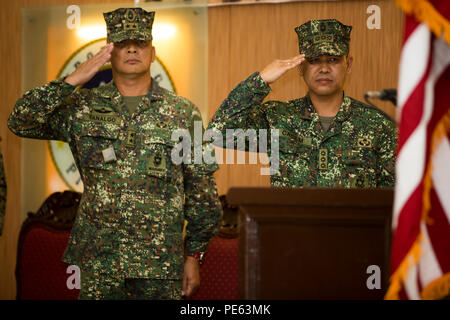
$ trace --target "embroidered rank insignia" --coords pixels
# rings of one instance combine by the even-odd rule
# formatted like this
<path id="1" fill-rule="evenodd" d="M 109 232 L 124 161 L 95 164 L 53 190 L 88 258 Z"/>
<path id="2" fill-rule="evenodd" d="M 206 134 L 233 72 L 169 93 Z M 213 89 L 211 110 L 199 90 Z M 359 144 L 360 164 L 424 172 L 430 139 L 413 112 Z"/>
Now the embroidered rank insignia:
<path id="1" fill-rule="evenodd" d="M 166 161 L 164 155 L 159 151 L 158 151 L 153 154 L 150 157 L 147 164 L 147 169 L 150 174 L 155 174 L 153 175 L 161 176 L 166 170 Z"/>
<path id="2" fill-rule="evenodd" d="M 366 148 L 371 148 L 372 146 L 372 140 L 368 138 L 364 137 L 362 138 L 358 138 L 357 143 L 358 146 Z"/>
<path id="3" fill-rule="evenodd" d="M 319 170 L 327 170 L 328 168 L 328 150 L 324 148 L 323 148 L 319 150 Z"/>

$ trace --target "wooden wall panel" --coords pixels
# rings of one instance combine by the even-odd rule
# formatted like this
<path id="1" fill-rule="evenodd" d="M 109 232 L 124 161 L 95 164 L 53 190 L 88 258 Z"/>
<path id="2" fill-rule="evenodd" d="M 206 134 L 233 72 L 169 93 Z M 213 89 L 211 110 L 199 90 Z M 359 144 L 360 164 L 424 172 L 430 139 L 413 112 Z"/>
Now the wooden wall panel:
<path id="1" fill-rule="evenodd" d="M 0 78 L 0 95 L 2 99 L 0 106 L 0 135 L 2 138 L 1 146 L 4 158 L 4 162 L 8 189 L 5 222 L 2 236 L 0 236 L 0 299 L 9 299 L 13 298 L 15 293 L 14 276 L 15 261 L 17 241 L 17 237 L 21 222 L 19 214 L 20 202 L 20 173 L 21 169 L 20 164 L 20 143 L 19 138 L 15 137 L 7 128 L 6 123 L 9 112 L 20 93 L 20 49 L 20 28 L 19 6 L 17 2 L 11 1 L 6 2 L 2 2 L 0 12 L 0 23 L 1 37 L 0 56 L 2 75 Z"/>
<path id="2" fill-rule="evenodd" d="M 208 114 L 209 120 L 212 116 L 215 110 L 214 106 L 218 106 L 221 102 L 226 94 L 230 84 L 230 73 L 232 69 L 228 67 L 230 62 L 230 16 L 231 8 L 228 6 L 221 6 L 223 7 L 210 8 L 208 11 L 208 65 L 208 98 L 209 110 Z"/>
<path id="3" fill-rule="evenodd" d="M 208 71 L 209 77 L 208 90 L 209 118 L 211 118 L 216 109 L 228 94 L 234 84 L 236 84 L 236 74 L 241 66 L 232 62 L 234 57 L 230 54 L 237 52 L 232 50 L 233 46 L 231 41 L 235 41 L 235 37 L 233 33 L 236 27 L 234 24 L 242 23 L 240 16 L 236 21 L 235 14 L 231 15 L 235 8 L 228 6 L 220 6 L 222 7 L 210 8 L 208 13 L 209 25 L 208 35 L 209 41 L 209 67 Z M 259 172 L 261 165 L 249 163 L 247 154 L 246 164 L 220 164 L 220 169 L 215 173 L 219 194 L 225 194 L 230 186 L 251 186 L 268 185 L 269 181 L 269 176 L 261 176 Z M 222 150 L 223 154 L 223 161 L 225 162 L 226 157 L 233 158 L 237 163 L 237 152 L 226 150 Z M 250 51 L 242 54 L 245 56 L 244 62 L 248 63 L 248 57 L 252 56 L 257 59 L 258 55 Z M 216 147 L 216 156 L 220 152 Z M 246 19 L 251 17 L 243 17 Z"/>
<path id="4" fill-rule="evenodd" d="M 230 85 L 230 73 L 231 69 L 227 67 L 229 65 L 230 31 L 230 6 L 223 6 L 208 10 L 208 99 L 208 118 L 206 124 L 210 120 L 215 110 L 214 106 L 218 106 L 226 95 Z M 215 174 L 219 192 L 221 195 L 228 185 L 230 185 L 228 171 L 220 169 Z M 213 81 L 210 79 L 218 79 Z"/>

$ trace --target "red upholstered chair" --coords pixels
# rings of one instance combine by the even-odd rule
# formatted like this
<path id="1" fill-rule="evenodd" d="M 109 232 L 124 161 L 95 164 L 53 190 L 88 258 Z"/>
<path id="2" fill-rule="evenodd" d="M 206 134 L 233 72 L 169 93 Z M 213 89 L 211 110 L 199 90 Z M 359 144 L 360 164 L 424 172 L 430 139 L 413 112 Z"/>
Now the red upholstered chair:
<path id="1" fill-rule="evenodd" d="M 68 264 L 62 263 L 61 259 L 69 238 L 81 195 L 70 190 L 63 193 L 54 193 L 46 200 L 36 214 L 30 213 L 22 226 L 19 239 L 16 270 L 17 290 L 17 299 L 40 299 L 77 299 L 80 290 L 67 288 L 67 279 L 72 275 L 67 273 Z M 200 270 L 201 282 L 200 288 L 191 299 L 196 300 L 227 300 L 238 299 L 238 262 L 237 209 L 226 205 L 225 196 L 221 197 L 224 213 L 220 235 L 211 240 L 205 260 Z"/>
<path id="2" fill-rule="evenodd" d="M 218 236 L 211 239 L 204 262 L 201 266 L 200 271 L 201 284 L 198 290 L 190 299 L 193 300 L 233 300 L 238 299 L 238 238 L 226 238 Z"/>
<path id="3" fill-rule="evenodd" d="M 62 256 L 67 244 L 75 217 L 81 194 L 74 192 L 66 191 L 62 193 L 58 192 L 51 195 L 44 203 L 36 214 L 30 213 L 22 226 L 19 239 L 16 269 L 17 295 L 17 300 L 41 300 L 56 299 L 60 300 L 77 299 L 79 291 L 78 289 L 67 289 L 67 279 L 72 275 L 67 273 L 68 264 L 61 261 Z"/>
<path id="4" fill-rule="evenodd" d="M 212 238 L 208 247 L 208 250 L 203 263 L 200 269 L 200 275 L 201 281 L 199 289 L 189 300 L 233 300 L 238 299 L 238 240 L 237 217 L 237 208 L 229 205 L 224 195 L 220 197 L 224 213 L 219 236 Z"/>

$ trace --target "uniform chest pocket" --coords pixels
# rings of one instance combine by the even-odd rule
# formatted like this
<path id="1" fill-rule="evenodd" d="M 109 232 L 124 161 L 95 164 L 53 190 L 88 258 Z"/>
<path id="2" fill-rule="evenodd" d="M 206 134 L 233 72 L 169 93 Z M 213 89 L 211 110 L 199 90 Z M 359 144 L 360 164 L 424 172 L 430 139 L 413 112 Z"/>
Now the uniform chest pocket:
<path id="1" fill-rule="evenodd" d="M 119 127 L 95 125 L 83 125 L 81 132 L 81 137 L 78 143 L 78 145 L 80 152 L 80 164 L 82 167 L 86 167 L 99 169 L 110 170 L 114 169 L 116 161 L 116 154 L 117 150 L 115 150 L 114 146 L 119 134 Z"/>
<path id="2" fill-rule="evenodd" d="M 164 130 L 160 129 L 158 130 L 149 131 L 145 133 L 144 142 L 144 148 L 140 163 L 141 168 L 149 175 L 164 179 L 173 179 L 177 180 L 182 179 L 182 170 L 181 165 L 175 165 L 172 160 L 171 156 L 172 150 L 176 143 L 170 139 L 172 133 L 168 130 Z"/>
<path id="3" fill-rule="evenodd" d="M 374 168 L 376 165 L 376 156 L 374 151 L 370 148 L 356 148 L 352 149 L 348 149 L 343 151 L 343 161 L 344 165 L 348 166 L 357 167 Z"/>
<path id="4" fill-rule="evenodd" d="M 358 150 L 348 149 L 343 151 L 343 155 L 342 160 L 344 165 L 352 167 L 358 167 L 362 165 L 363 164 L 363 160 Z"/>
<path id="5" fill-rule="evenodd" d="M 376 158 L 373 150 L 369 148 L 357 148 L 353 149 L 348 149 L 343 151 L 343 156 L 342 161 L 344 166 L 343 171 L 346 175 L 350 187 L 372 187 L 376 185 Z"/>

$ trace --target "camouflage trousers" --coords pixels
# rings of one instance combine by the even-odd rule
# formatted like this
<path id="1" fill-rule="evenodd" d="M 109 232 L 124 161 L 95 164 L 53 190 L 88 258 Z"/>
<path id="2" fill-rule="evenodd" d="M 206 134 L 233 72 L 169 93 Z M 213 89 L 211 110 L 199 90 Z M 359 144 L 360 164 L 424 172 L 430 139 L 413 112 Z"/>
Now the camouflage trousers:
<path id="1" fill-rule="evenodd" d="M 181 300 L 182 280 L 160 279 L 140 279 L 129 278 L 121 279 L 109 275 L 94 273 L 86 271 L 81 271 L 81 286 L 78 299 L 81 300 Z"/>

